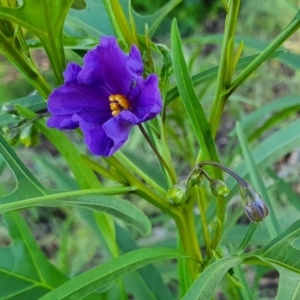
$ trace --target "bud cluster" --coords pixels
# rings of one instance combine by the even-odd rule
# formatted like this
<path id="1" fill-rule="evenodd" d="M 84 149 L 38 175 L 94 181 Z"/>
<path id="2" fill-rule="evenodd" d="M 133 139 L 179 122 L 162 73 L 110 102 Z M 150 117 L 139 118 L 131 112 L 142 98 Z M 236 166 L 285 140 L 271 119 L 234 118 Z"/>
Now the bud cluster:
<path id="1" fill-rule="evenodd" d="M 210 183 L 210 188 L 213 195 L 219 199 L 224 199 L 228 196 L 230 191 L 225 183 L 219 179 L 215 179 L 211 178 L 207 172 L 203 170 L 203 166 L 208 164 L 221 169 L 226 172 L 234 178 L 238 183 L 240 187 L 240 192 L 243 203 L 246 216 L 253 222 L 257 223 L 261 221 L 268 215 L 269 211 L 268 207 L 266 206 L 261 197 L 255 190 L 251 185 L 234 172 L 226 167 L 215 162 L 202 162 L 195 167 L 190 174 L 185 180 L 180 181 L 172 187 L 169 190 L 167 194 L 167 200 L 170 204 L 175 205 L 180 205 L 186 202 L 190 195 L 191 188 L 196 185 L 200 185 L 202 181 L 201 180 L 203 175 Z"/>
<path id="2" fill-rule="evenodd" d="M 7 103 L 2 106 L 2 111 L 6 113 L 11 115 L 17 122 L 7 124 L 7 125 L 1 128 L 1 130 L 9 144 L 13 146 L 19 141 L 25 146 L 28 147 L 37 145 L 39 140 L 38 130 L 33 124 L 33 123 L 19 116 L 13 104 Z"/>

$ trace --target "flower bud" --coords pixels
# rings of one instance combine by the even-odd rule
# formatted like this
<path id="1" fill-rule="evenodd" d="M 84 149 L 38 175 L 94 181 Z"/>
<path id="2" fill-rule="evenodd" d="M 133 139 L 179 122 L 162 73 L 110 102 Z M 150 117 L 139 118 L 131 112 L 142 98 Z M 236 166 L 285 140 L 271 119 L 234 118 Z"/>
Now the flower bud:
<path id="1" fill-rule="evenodd" d="M 201 175 L 198 171 L 197 173 L 194 173 L 190 176 L 189 181 L 188 183 L 190 187 L 192 187 L 196 185 L 200 185 L 201 183 Z"/>
<path id="2" fill-rule="evenodd" d="M 183 180 L 181 181 L 180 181 L 168 190 L 167 195 L 167 200 L 170 204 L 175 205 L 179 205 L 184 203 L 187 201 L 189 194 L 189 189 L 187 180 Z"/>
<path id="3" fill-rule="evenodd" d="M 8 142 L 11 146 L 15 145 L 19 139 L 20 133 L 19 128 L 14 128 L 10 130 L 9 129 L 6 133 L 5 131 L 5 137 Z"/>
<path id="4" fill-rule="evenodd" d="M 248 187 L 240 186 L 240 188 L 241 196 L 244 203 L 244 208 L 246 216 L 252 221 L 252 222 L 257 223 L 261 221 L 268 215 L 269 211 L 268 207 L 265 204 L 262 199 L 262 198 L 255 190 L 251 185 L 246 186 Z"/>
<path id="5" fill-rule="evenodd" d="M 15 114 L 16 112 L 16 110 L 13 104 L 9 103 L 5 103 L 7 104 L 3 104 L 2 107 L 2 111 L 8 114 Z"/>
<path id="6" fill-rule="evenodd" d="M 25 147 L 27 147 L 34 146 L 38 144 L 38 131 L 35 126 L 31 123 L 30 123 L 24 127 L 21 131 L 20 136 L 20 140 Z"/>
<path id="7" fill-rule="evenodd" d="M 216 179 L 214 179 L 210 181 L 210 187 L 213 194 L 218 198 L 226 198 L 228 195 L 230 191 L 226 185 L 223 181 Z"/>

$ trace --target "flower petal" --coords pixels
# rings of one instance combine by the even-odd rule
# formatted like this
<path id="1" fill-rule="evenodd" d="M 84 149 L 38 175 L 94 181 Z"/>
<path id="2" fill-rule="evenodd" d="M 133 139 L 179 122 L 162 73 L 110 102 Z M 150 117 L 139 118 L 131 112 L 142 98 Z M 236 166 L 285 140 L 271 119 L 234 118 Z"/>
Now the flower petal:
<path id="1" fill-rule="evenodd" d="M 50 127 L 60 129 L 74 129 L 78 127 L 79 125 L 77 121 L 73 121 L 70 115 L 64 115 L 60 116 L 51 116 L 47 121 L 47 126 Z"/>
<path id="2" fill-rule="evenodd" d="M 82 119 L 80 119 L 79 125 L 82 131 L 83 131 L 85 144 L 86 144 L 90 152 L 94 154 L 94 155 L 98 155 L 107 157 L 110 156 L 110 153 L 113 146 L 113 142 L 111 138 L 107 136 L 107 135 L 103 129 L 102 124 L 100 123 L 95 123 L 87 122 Z"/>
<path id="3" fill-rule="evenodd" d="M 133 77 L 142 77 L 143 71 L 143 64 L 141 54 L 138 48 L 134 45 L 133 45 L 130 52 L 128 61 L 126 63 L 127 68 L 130 73 Z"/>
<path id="4" fill-rule="evenodd" d="M 64 80 L 65 78 L 65 83 L 67 83 L 75 81 L 77 82 L 77 77 L 80 71 L 81 71 L 81 67 L 75 63 L 69 63 L 66 68 L 67 69 L 63 72 Z"/>
<path id="5" fill-rule="evenodd" d="M 74 114 L 73 113 L 72 120 L 75 122 L 77 122 L 81 120 L 81 119 L 87 122 L 97 123 L 101 123 L 102 124 L 111 118 L 112 118 L 112 114 L 111 111 L 105 111 L 100 113 L 99 111 L 92 111 L 88 112 L 82 112 Z"/>
<path id="6" fill-rule="evenodd" d="M 82 112 L 83 111 L 110 111 L 108 98 L 110 93 L 107 89 L 100 87 L 93 87 L 72 82 L 73 83 L 67 83 L 60 87 L 54 90 L 49 97 L 48 104 L 48 109 L 51 114 L 58 115 L 65 115 Z"/>
<path id="7" fill-rule="evenodd" d="M 99 70 L 101 70 L 106 84 L 112 94 L 121 94 L 127 96 L 132 82 L 132 77 L 127 68 L 126 63 L 129 58 L 120 48 L 115 38 L 113 37 L 102 37 L 100 45 L 93 51 L 97 51 L 97 62 Z"/>
<path id="8" fill-rule="evenodd" d="M 144 122 L 153 118 L 161 111 L 162 106 L 162 102 L 160 92 L 158 88 L 158 79 L 156 75 L 152 74 L 145 80 L 140 80 L 137 85 L 132 91 L 130 97 L 131 111 L 136 117 L 139 121 L 139 123 Z M 132 116 L 124 111 L 122 113 L 124 118 L 130 122 L 132 121 Z M 135 124 L 138 124 L 136 119 Z"/>
<path id="9" fill-rule="evenodd" d="M 106 134 L 113 142 L 113 146 L 112 146 L 110 151 L 109 156 L 113 155 L 126 141 L 128 139 L 129 133 L 133 125 L 133 124 L 130 123 L 124 120 L 119 115 L 113 118 L 112 118 L 105 123 L 103 124 L 103 128 Z"/>

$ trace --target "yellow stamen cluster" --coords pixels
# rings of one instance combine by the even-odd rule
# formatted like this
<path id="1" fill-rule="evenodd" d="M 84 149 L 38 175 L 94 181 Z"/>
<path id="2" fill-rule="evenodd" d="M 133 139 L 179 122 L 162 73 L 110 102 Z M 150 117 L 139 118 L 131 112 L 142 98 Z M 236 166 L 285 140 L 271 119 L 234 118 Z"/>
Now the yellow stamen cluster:
<path id="1" fill-rule="evenodd" d="M 113 94 L 109 96 L 110 106 L 111 112 L 112 110 L 112 115 L 115 116 L 119 115 L 123 109 L 129 109 L 130 105 L 130 104 L 126 97 L 122 95 L 118 94 L 114 95 Z"/>

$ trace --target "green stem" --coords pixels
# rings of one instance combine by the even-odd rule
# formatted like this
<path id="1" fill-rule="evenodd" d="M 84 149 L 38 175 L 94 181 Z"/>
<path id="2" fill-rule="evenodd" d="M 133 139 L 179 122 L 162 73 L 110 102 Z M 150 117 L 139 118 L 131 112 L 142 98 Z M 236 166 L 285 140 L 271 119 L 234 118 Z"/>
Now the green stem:
<path id="1" fill-rule="evenodd" d="M 123 154 L 123 153 L 119 152 L 115 154 L 115 157 L 120 161 L 122 161 L 123 165 L 128 169 L 139 176 L 157 192 L 161 194 L 162 196 L 166 196 L 166 190 L 165 190 L 153 180 L 139 168 L 129 159 Z"/>
<path id="2" fill-rule="evenodd" d="M 230 87 L 226 92 L 224 96 L 229 97 L 249 76 L 251 74 L 267 59 L 271 56 L 274 51 L 286 40 L 297 30 L 299 29 L 300 23 L 300 19 L 296 19 L 296 20 L 290 23 L 279 35 L 268 47 L 259 54 L 253 62 L 248 65 L 232 83 Z"/>
<path id="3" fill-rule="evenodd" d="M 255 223 L 251 222 L 248 227 L 247 230 L 247 231 L 240 245 L 236 251 L 236 254 L 241 254 L 245 249 L 248 245 L 250 241 L 258 226 L 258 223 Z"/>
<path id="4" fill-rule="evenodd" d="M 140 123 L 139 125 L 138 125 L 143 135 L 154 152 L 161 163 L 162 164 L 169 175 L 173 184 L 174 184 L 177 182 L 177 178 L 174 170 L 170 168 L 155 146 L 150 138 L 144 128 Z"/>
<path id="5" fill-rule="evenodd" d="M 205 197 L 203 194 L 203 190 L 198 188 L 196 189 L 197 195 L 197 202 L 200 213 L 202 226 L 202 229 L 204 240 L 206 252 L 206 254 L 210 259 L 212 256 L 211 245 L 211 241 L 209 232 L 207 224 L 206 209 L 206 202 L 201 200 L 206 198 Z"/>
<path id="6" fill-rule="evenodd" d="M 199 264 L 201 264 L 203 260 L 199 245 L 195 228 L 194 220 L 194 216 L 193 209 L 194 201 L 189 201 L 186 206 L 181 207 L 180 214 L 179 218 L 176 218 L 175 221 L 178 231 L 182 246 L 185 252 L 191 256 L 194 260 L 188 260 L 188 266 L 191 277 L 193 281 L 198 277 L 199 273 Z"/>
<path id="7" fill-rule="evenodd" d="M 118 171 L 119 175 L 127 181 L 129 185 L 137 187 L 136 193 L 146 200 L 152 204 L 157 207 L 165 213 L 171 216 L 175 221 L 179 216 L 179 210 L 178 208 L 167 203 L 165 199 L 161 196 L 155 193 L 132 175 L 127 169 L 116 157 L 113 156 L 108 158 L 103 158 Z"/>
<path id="8" fill-rule="evenodd" d="M 33 66 L 29 58 L 27 58 L 21 54 L 21 52 L 14 47 L 6 38 L 0 30 L 0 46 L 1 44 L 3 54 L 15 65 L 26 78 L 30 83 L 41 95 L 45 100 L 51 92 L 50 88 L 44 79 L 41 75 L 37 70 L 35 66 Z"/>
<path id="9" fill-rule="evenodd" d="M 249 186 L 249 183 L 242 178 L 234 172 L 228 168 L 216 162 L 210 161 L 204 161 L 200 163 L 194 168 L 196 169 L 198 168 L 200 173 L 201 171 L 203 174 L 202 166 L 207 165 L 211 165 L 220 169 L 221 169 L 230 175 L 242 186 L 246 188 Z M 194 171 L 193 169 L 192 173 Z"/>
<path id="10" fill-rule="evenodd" d="M 226 89 L 226 85 L 230 83 L 231 78 L 228 78 L 227 74 L 229 74 L 229 69 L 232 68 L 233 57 L 229 57 L 231 61 L 228 60 L 228 55 L 230 40 L 234 38 L 240 5 L 241 0 L 231 0 L 229 6 L 229 11 L 227 17 L 226 24 L 222 46 L 219 71 L 218 73 L 217 86 L 215 96 L 212 107 L 209 121 L 211 128 L 212 136 L 215 137 L 221 118 L 224 107 L 229 96 L 224 96 L 223 94 Z"/>
<path id="11" fill-rule="evenodd" d="M 184 251 L 192 257 L 197 261 L 189 260 L 188 265 L 190 275 L 193 280 L 197 278 L 198 272 L 199 262 L 202 262 L 202 257 L 198 243 L 197 236 L 195 228 L 194 219 L 193 209 L 194 201 L 189 201 L 183 206 L 172 206 L 166 202 L 164 198 L 159 195 L 155 193 L 138 180 L 120 163 L 116 157 L 113 156 L 105 159 L 108 163 L 116 168 L 121 177 L 122 177 L 127 181 L 129 185 L 135 186 L 137 189 L 137 194 L 173 218 L 176 224 Z"/>

